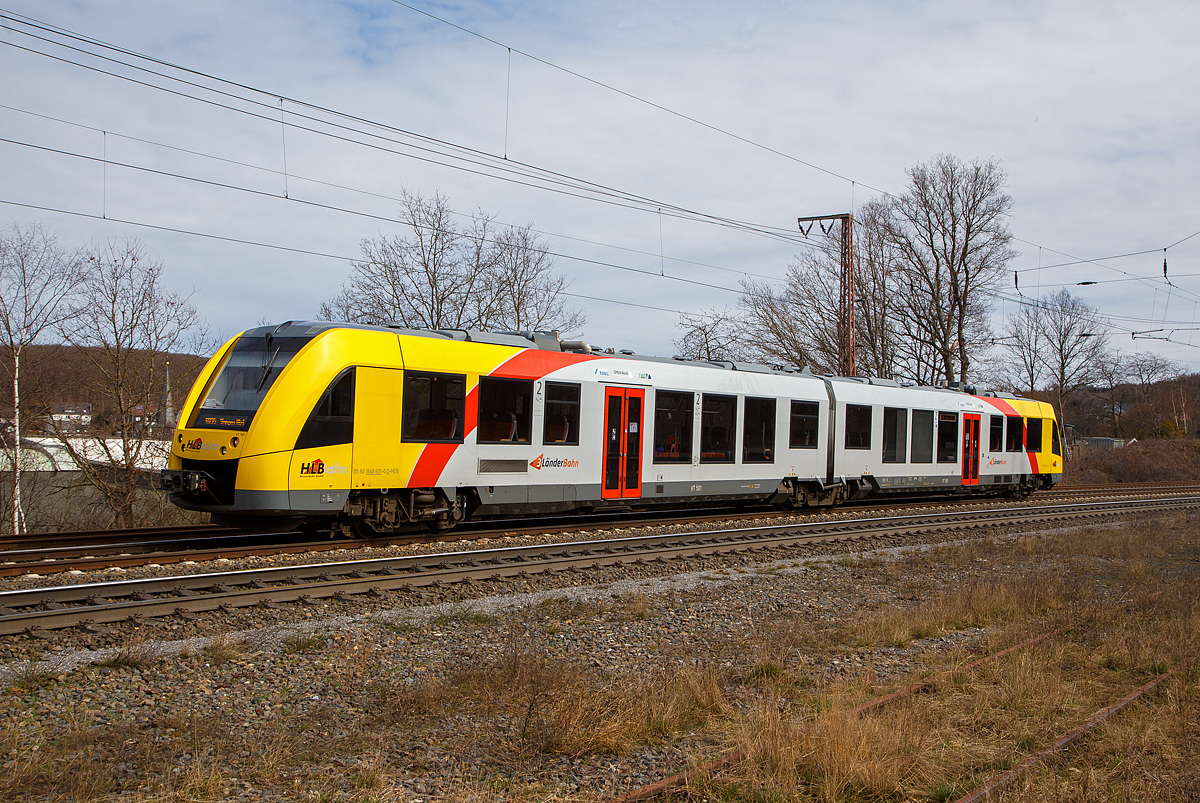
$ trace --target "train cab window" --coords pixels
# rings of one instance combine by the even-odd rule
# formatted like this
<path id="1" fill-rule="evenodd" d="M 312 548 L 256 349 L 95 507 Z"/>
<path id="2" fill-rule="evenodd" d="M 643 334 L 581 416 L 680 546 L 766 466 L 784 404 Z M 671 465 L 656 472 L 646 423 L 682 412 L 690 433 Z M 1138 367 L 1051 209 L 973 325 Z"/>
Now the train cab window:
<path id="1" fill-rule="evenodd" d="M 791 407 L 789 441 L 789 449 L 816 449 L 818 438 L 819 404 L 814 402 L 792 400 Z"/>
<path id="2" fill-rule="evenodd" d="M 477 443 L 530 443 L 533 385 L 531 380 L 512 379 L 492 377 L 480 377 L 479 386 L 478 432 Z"/>
<path id="3" fill-rule="evenodd" d="M 1029 452 L 1042 452 L 1042 419 L 1038 418 L 1028 418 L 1026 421 L 1026 450 Z"/>
<path id="4" fill-rule="evenodd" d="M 1004 441 L 1004 416 L 996 416 L 990 416 L 990 425 L 989 452 L 999 452 L 1003 451 Z"/>
<path id="5" fill-rule="evenodd" d="M 927 410 L 912 410 L 911 463 L 933 463 L 934 426 L 934 412 Z"/>
<path id="6" fill-rule="evenodd" d="M 1024 451 L 1024 433 L 1023 418 L 1016 416 L 1007 416 L 1006 428 L 1007 432 L 1005 444 L 1005 452 L 1020 452 Z"/>
<path id="7" fill-rule="evenodd" d="M 1056 420 L 1051 421 L 1052 426 L 1051 445 L 1053 454 L 1060 456 L 1062 455 L 1062 449 L 1059 429 Z"/>
<path id="8" fill-rule="evenodd" d="M 732 463 L 735 459 L 737 397 L 713 394 L 703 394 L 701 417 L 701 463 Z"/>
<path id="9" fill-rule="evenodd" d="M 937 463 L 954 463 L 958 462 L 959 428 L 959 417 L 957 413 L 940 412 L 938 416 L 937 449 Z"/>
<path id="10" fill-rule="evenodd" d="M 275 381 L 293 357 L 312 340 L 312 336 L 298 337 L 275 337 L 269 333 L 263 336 L 242 335 L 233 345 L 203 391 L 203 401 L 197 406 L 188 426 L 198 428 L 246 430 Z"/>
<path id="11" fill-rule="evenodd" d="M 653 441 L 653 462 L 658 463 L 692 463 L 692 440 L 694 413 L 694 394 L 690 392 L 665 391 L 661 390 L 655 392 L 655 409 Z"/>
<path id="12" fill-rule="evenodd" d="M 461 375 L 437 374 L 406 371 L 404 377 L 401 436 L 403 441 L 428 442 L 462 442 L 465 405 L 465 377 Z"/>
<path id="13" fill-rule="evenodd" d="M 869 450 L 871 445 L 872 406 L 867 405 L 860 405 L 846 404 L 845 449 Z"/>
<path id="14" fill-rule="evenodd" d="M 744 414 L 743 463 L 774 463 L 775 429 L 777 402 L 772 398 L 756 398 L 746 397 Z"/>
<path id="15" fill-rule="evenodd" d="M 353 421 L 355 369 L 351 367 L 339 375 L 320 398 L 303 427 L 295 444 L 295 449 L 305 449 L 351 443 L 353 439 Z"/>
<path id="16" fill-rule="evenodd" d="M 907 433 L 908 409 L 884 408 L 882 462 L 887 463 L 906 463 L 907 451 Z"/>
<path id="17" fill-rule="evenodd" d="M 580 399 L 580 385 L 572 383 L 546 382 L 546 393 L 543 428 L 543 445 L 579 445 Z"/>

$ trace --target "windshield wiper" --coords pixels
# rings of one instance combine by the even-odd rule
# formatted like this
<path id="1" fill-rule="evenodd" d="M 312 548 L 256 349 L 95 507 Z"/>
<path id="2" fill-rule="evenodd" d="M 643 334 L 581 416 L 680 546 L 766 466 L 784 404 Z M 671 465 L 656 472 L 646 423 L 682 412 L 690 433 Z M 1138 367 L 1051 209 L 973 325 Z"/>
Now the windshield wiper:
<path id="1" fill-rule="evenodd" d="M 275 359 L 283 345 L 275 349 L 268 360 L 266 360 L 263 366 L 263 373 L 255 389 L 255 393 L 259 392 L 266 381 L 271 372 L 272 366 Z M 273 336 L 269 331 L 265 336 L 265 342 L 264 357 L 273 342 Z"/>

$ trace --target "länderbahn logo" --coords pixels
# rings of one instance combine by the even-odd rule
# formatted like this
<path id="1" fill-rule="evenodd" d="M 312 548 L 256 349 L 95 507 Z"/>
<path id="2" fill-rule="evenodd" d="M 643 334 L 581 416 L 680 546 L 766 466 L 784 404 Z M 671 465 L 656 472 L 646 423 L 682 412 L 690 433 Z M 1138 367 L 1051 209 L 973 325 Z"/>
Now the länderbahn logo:
<path id="1" fill-rule="evenodd" d="M 545 459 L 544 454 L 530 462 L 530 466 L 540 471 L 543 468 L 575 468 L 579 467 L 579 461 L 574 459 L 558 458 L 553 458 Z"/>

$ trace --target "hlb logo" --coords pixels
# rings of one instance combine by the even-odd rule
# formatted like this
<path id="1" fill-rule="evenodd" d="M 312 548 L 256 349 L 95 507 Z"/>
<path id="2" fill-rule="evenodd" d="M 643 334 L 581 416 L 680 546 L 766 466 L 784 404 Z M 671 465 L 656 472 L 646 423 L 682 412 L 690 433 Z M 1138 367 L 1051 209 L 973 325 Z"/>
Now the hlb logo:
<path id="1" fill-rule="evenodd" d="M 187 441 L 183 446 L 183 451 L 195 451 L 210 450 L 215 451 L 219 446 L 215 443 L 205 444 L 200 437 Z"/>
<path id="2" fill-rule="evenodd" d="M 347 466 L 340 465 L 336 460 L 333 464 L 326 464 L 320 458 L 316 458 L 310 462 L 300 464 L 300 475 L 305 476 L 313 476 L 338 475 L 347 474 L 349 470 Z"/>

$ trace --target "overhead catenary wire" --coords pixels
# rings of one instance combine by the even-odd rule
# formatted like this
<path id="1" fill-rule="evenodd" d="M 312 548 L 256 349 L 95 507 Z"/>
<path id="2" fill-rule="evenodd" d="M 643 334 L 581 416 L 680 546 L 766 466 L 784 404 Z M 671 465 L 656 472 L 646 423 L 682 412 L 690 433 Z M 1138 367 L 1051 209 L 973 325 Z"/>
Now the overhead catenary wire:
<path id="1" fill-rule="evenodd" d="M 386 132 L 367 131 L 293 110 L 292 116 L 321 125 L 465 163 L 474 167 L 442 162 L 289 121 L 287 125 L 309 132 L 483 176 L 646 212 L 662 208 L 669 215 L 731 228 L 796 244 L 805 244 L 789 229 L 752 223 L 689 209 L 521 162 L 501 158 L 485 152 L 340 111 L 175 64 L 0 9 L 0 18 L 104 49 L 253 93 L 271 100 L 256 100 L 81 48 L 7 25 L 0 27 L 33 39 L 253 106 L 272 110 L 269 115 L 190 94 L 11 42 L 0 41 L 4 45 L 143 86 L 238 113 L 274 122 L 275 100 L 283 98 L 293 105 Z M 420 144 L 396 140 L 395 135 L 417 140 Z"/>
<path id="2" fill-rule="evenodd" d="M 660 111 L 796 163 L 850 183 L 851 187 L 851 208 L 854 209 L 854 187 L 860 185 L 888 197 L 895 197 L 894 193 L 861 181 L 800 158 L 635 94 L 494 39 L 471 29 L 401 0 L 391 0 L 395 4 L 501 48 L 505 48 L 510 55 L 514 52 L 531 60 Z M 1079 258 L 1025 239 L 1014 237 L 1014 241 L 1070 257 L 1076 261 L 1067 264 L 1097 263 L 1103 260 L 1153 253 L 1156 249 L 1093 259 Z M 1200 235 L 1199 230 L 1166 246 L 1163 250 L 1174 247 Z M 1017 272 L 1039 271 L 1061 266 L 1039 266 L 1035 268 L 1021 269 Z"/>
<path id="3" fill-rule="evenodd" d="M 0 103 L 0 108 L 42 119 L 135 142 L 249 169 L 284 178 L 285 172 L 280 170 L 130 135 L 101 129 L 81 123 Z M 738 275 L 752 276 L 776 282 L 780 277 L 739 269 L 731 268 L 674 256 L 666 256 L 662 250 L 654 252 L 589 239 L 541 229 L 532 228 L 533 233 L 641 255 L 706 268 Z M 302 175 L 291 172 L 286 174 L 289 180 L 306 182 L 321 186 L 398 203 L 405 202 L 402 197 L 372 191 Z M 453 212 L 457 217 L 470 218 L 474 216 L 459 212 Z M 502 225 L 516 225 L 497 221 Z"/>
<path id="4" fill-rule="evenodd" d="M 0 198 L 0 204 L 21 208 L 94 220 L 207 239 L 340 261 L 359 261 L 358 257 L 299 248 L 169 226 L 158 225 L 136 220 L 111 217 L 105 218 L 95 214 L 40 205 L 18 202 Z M 680 310 L 649 305 L 564 291 L 563 295 L 576 298 L 635 307 L 674 314 L 687 314 Z M 638 271 L 657 278 L 657 273 Z"/>
<path id="5" fill-rule="evenodd" d="M 756 233 L 764 234 L 773 233 L 771 232 L 780 233 L 785 231 L 781 229 L 765 226 L 755 228 Z M 161 60 L 152 59 L 151 56 L 145 56 L 138 54 L 132 54 L 139 58 L 143 58 L 158 62 L 158 64 L 167 65 L 174 68 L 180 68 L 180 70 L 187 70 L 187 68 L 181 67 L 177 67 Z M 63 59 L 59 59 L 59 56 L 54 56 L 49 54 L 38 52 L 38 50 L 30 50 L 30 52 L 49 56 L 49 58 L 53 58 L 68 62 L 68 64 L 77 64 L 77 62 Z M 1140 277 L 1128 274 L 1128 271 L 1117 271 L 1119 272 L 1123 272 L 1133 281 L 1152 281 L 1145 277 Z M 677 208 L 674 211 L 674 216 L 684 217 L 692 210 L 686 210 L 682 208 Z M 198 98 L 190 95 L 182 94 L 179 92 L 173 92 L 173 94 L 178 94 L 184 97 L 192 98 L 190 100 L 197 100 L 208 103 L 213 102 L 204 98 Z M 1169 247 L 1174 247 L 1182 242 L 1193 238 L 1196 234 L 1200 234 L 1199 232 L 1177 241 Z M 110 73 L 106 71 L 100 71 L 118 78 L 129 80 L 135 80 L 137 79 L 132 79 L 125 76 L 121 76 L 117 73 Z M 379 124 L 376 122 L 359 118 L 353 118 L 364 121 L 366 125 L 377 126 L 381 126 L 384 124 Z M 229 108 L 237 112 L 242 113 L 253 114 L 253 116 L 261 116 L 246 111 L 245 109 L 237 109 L 232 107 L 224 106 L 224 108 Z M 155 89 L 159 89 L 165 91 L 174 91 L 165 89 L 153 84 L 147 84 L 144 82 L 137 82 Z M 730 224 L 730 226 L 736 227 L 745 222 L 740 221 L 726 221 L 726 224 Z M 347 140 L 347 142 L 354 142 L 357 144 L 371 146 L 378 146 L 378 145 L 356 142 L 356 140 L 347 138 L 342 138 Z M 161 77 L 170 79 L 171 80 L 177 80 L 179 79 L 162 73 L 154 73 Z M 453 143 L 442 143 L 450 148 L 461 149 L 461 146 Z M 263 92 L 265 90 L 260 90 L 252 88 L 243 84 L 236 84 L 234 85 L 242 86 L 251 91 Z M 1098 262 L 1098 260 L 1086 259 L 1080 259 L 1079 263 L 1091 263 Z M 239 97 L 238 100 L 249 103 L 257 103 L 249 98 Z M 639 209 L 642 211 L 646 211 L 646 206 L 642 205 L 643 206 L 630 205 L 629 208 L 634 208 Z M 133 65 L 129 65 L 124 62 L 119 62 L 119 64 L 123 64 L 128 67 L 134 68 L 138 68 L 138 70 L 144 70 L 144 68 Z M 218 91 L 211 88 L 205 88 L 197 84 L 191 84 L 205 91 Z M 443 164 L 446 167 L 455 167 L 455 169 L 461 169 L 459 166 L 451 166 L 451 164 L 445 164 L 441 162 L 433 161 L 433 163 Z M 299 103 L 308 108 L 321 108 L 319 107 L 314 107 L 301 101 L 296 101 L 294 102 Z M 363 136 L 377 136 L 377 134 L 370 134 L 356 130 L 355 131 Z M 412 132 L 402 132 L 407 134 L 407 136 L 421 137 L 421 134 L 415 134 Z M 705 222 L 717 222 L 721 220 L 721 218 L 717 218 L 713 216 L 708 216 L 713 219 Z M 313 132 L 323 134 L 323 136 L 331 136 L 330 132 L 318 131 Z M 342 115 L 342 113 L 334 112 L 334 110 L 325 109 L 325 112 L 328 112 L 332 114 Z M 88 65 L 77 65 L 87 68 L 90 70 L 95 70 L 95 67 Z M 107 58 L 105 56 L 89 53 L 89 55 L 95 56 L 95 58 Z M 533 166 L 522 166 L 527 167 L 531 170 L 540 170 L 540 168 L 536 168 Z M 325 125 L 333 125 L 326 121 L 320 121 L 320 124 Z M 106 43 L 101 43 L 101 46 L 106 47 L 116 47 L 114 46 L 110 46 Z M 208 77 L 214 80 L 225 80 L 215 77 Z M 798 245 L 800 241 L 793 238 L 789 241 L 797 242 Z M 847 180 L 852 180 L 847 178 L 847 176 L 840 176 L 838 177 Z M 489 174 L 491 178 L 500 178 L 500 176 L 496 176 Z M 90 40 L 90 37 L 84 37 L 89 41 L 99 42 L 95 40 Z M 668 112 L 674 113 L 672 109 L 668 109 L 664 108 Z M 1026 240 L 1020 240 L 1019 238 L 1015 240 L 1022 242 L 1029 242 Z M 303 115 L 308 119 L 313 119 L 311 116 Z M 205 74 L 194 71 L 191 71 L 195 74 Z M 59 44 L 60 48 L 63 44 L 54 42 L 54 44 Z M 538 186 L 533 184 L 527 184 L 527 186 Z M 696 121 L 703 125 L 707 125 L 700 121 Z M 444 154 L 439 154 L 440 156 L 449 157 Z M 223 106 L 219 103 L 216 103 L 216 106 Z M 403 156 L 410 156 L 407 154 L 399 154 Z M 6 26 L 4 27 L 10 30 L 14 30 Z M 668 216 L 672 214 L 672 212 L 667 212 Z M 721 288 L 732 291 L 730 288 Z M 1054 251 L 1057 253 L 1064 253 L 1060 251 Z M 1063 256 L 1069 256 L 1069 254 L 1063 254 Z M 1195 294 L 1189 293 L 1187 294 L 1195 296 Z M 30 48 L 19 48 L 28 50 Z M 582 78 L 587 79 L 587 77 L 581 76 Z M 85 50 L 80 50 L 80 52 L 85 52 Z M 407 142 L 405 146 L 410 146 Z M 541 188 L 547 188 L 543 186 L 538 187 Z M 594 186 L 603 186 L 601 185 L 591 185 Z M 12 43 L 4 42 L 6 44 L 10 44 Z M 383 127 L 390 128 L 387 125 Z M 799 162 L 804 160 L 795 160 Z M 594 200 L 597 198 L 588 198 Z M 50 40 L 42 40 L 46 42 Z M 126 52 L 131 54 L 134 52 Z M 621 90 L 613 90 L 617 92 Z M 679 115 L 683 117 L 687 115 Z M 462 149 L 466 151 L 470 149 Z M 433 160 L 425 160 L 429 162 Z M 483 175 L 487 173 L 479 173 Z M 503 179 L 507 181 L 511 179 Z M 608 190 L 612 190 L 611 186 Z M 56 30 L 63 30 L 61 29 L 53 29 Z M 613 191 L 616 192 L 619 194 L 619 191 Z M 870 185 L 863 185 L 870 187 Z M 526 53 L 521 55 L 527 55 Z M 641 101 L 641 98 L 637 99 Z M 732 135 L 736 137 L 736 134 Z M 526 175 L 532 175 L 531 173 Z M 1049 269 L 1049 266 L 1045 267 Z M 1044 268 L 1038 270 L 1044 270 Z M 780 154 L 786 156 L 788 155 Z M 282 98 L 280 98 L 281 102 Z"/>
<path id="6" fill-rule="evenodd" d="M 217 188 L 226 189 L 303 205 L 329 211 L 333 211 L 393 223 L 401 222 L 405 225 L 426 228 L 412 221 L 398 221 L 394 218 L 344 208 L 318 202 L 278 195 L 271 192 L 144 167 L 111 161 L 105 163 L 155 175 L 183 180 Z M 702 287 L 740 294 L 746 291 L 677 276 L 669 276 L 661 273 L 553 251 L 546 249 L 545 253 L 553 257 L 626 271 Z M 0 143 L 13 144 L 90 161 L 101 161 L 97 157 L 41 146 L 0 137 Z"/>

